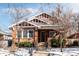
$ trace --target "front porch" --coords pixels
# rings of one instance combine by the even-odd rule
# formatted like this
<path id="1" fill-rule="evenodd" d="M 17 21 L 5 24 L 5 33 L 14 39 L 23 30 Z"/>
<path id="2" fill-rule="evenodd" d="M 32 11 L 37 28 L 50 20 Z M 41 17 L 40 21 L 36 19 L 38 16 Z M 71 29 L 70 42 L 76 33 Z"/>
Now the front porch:
<path id="1" fill-rule="evenodd" d="M 34 44 L 36 46 L 38 43 L 43 42 L 48 43 L 48 40 L 50 37 L 51 39 L 54 34 L 58 35 L 60 33 L 58 31 L 50 29 L 38 29 L 32 28 L 34 29 L 22 29 L 18 31 L 17 32 L 17 37 L 16 42 L 30 42 Z"/>

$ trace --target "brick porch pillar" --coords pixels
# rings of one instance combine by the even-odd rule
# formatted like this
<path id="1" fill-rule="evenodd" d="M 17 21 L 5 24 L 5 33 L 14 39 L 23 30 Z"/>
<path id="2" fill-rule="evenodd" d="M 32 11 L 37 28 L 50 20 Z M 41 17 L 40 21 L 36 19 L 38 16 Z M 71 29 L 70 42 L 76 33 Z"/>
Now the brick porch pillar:
<path id="1" fill-rule="evenodd" d="M 15 41 L 16 43 L 16 30 L 13 26 L 12 33 L 12 38 L 13 44 L 12 42 L 12 47 L 11 51 L 14 51 L 16 48 Z"/>
<path id="2" fill-rule="evenodd" d="M 47 40 L 48 44 L 48 48 L 51 48 L 51 38 L 48 38 Z"/>
<path id="3" fill-rule="evenodd" d="M 38 43 L 38 30 L 35 30 L 35 43 L 34 41 L 35 47 Z"/>

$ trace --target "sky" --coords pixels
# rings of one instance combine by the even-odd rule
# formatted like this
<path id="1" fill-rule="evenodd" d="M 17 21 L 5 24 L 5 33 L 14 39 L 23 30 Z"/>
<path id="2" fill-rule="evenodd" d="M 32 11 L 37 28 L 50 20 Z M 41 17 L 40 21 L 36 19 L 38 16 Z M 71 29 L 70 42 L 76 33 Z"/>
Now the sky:
<path id="1" fill-rule="evenodd" d="M 10 24 L 11 26 L 11 20 L 12 20 L 10 15 L 6 12 L 8 8 L 12 8 L 12 4 L 13 6 L 12 2 L 11 4 L 4 3 L 0 3 L 0 29 L 1 29 L 6 32 L 7 32 L 11 31 L 9 29 Z M 46 7 L 47 9 L 50 8 L 53 8 L 51 9 L 55 8 L 56 4 L 54 3 L 53 3 L 49 6 L 45 5 L 45 7 L 43 4 L 33 3 L 16 3 L 16 5 L 15 3 L 16 7 L 24 8 L 28 8 L 28 10 L 29 10 L 33 13 L 34 13 L 39 10 L 41 6 L 43 6 L 44 11 Z M 71 9 L 76 13 L 79 13 L 79 4 L 75 3 L 77 4 L 73 3 L 68 4 L 65 3 L 61 4 L 66 10 Z"/>

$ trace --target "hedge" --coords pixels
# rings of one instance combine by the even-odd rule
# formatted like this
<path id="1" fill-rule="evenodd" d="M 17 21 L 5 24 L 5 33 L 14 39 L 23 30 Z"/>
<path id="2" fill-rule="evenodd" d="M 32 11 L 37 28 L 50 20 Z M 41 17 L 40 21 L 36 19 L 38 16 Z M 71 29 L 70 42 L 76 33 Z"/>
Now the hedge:
<path id="1" fill-rule="evenodd" d="M 15 44 L 17 45 L 15 46 L 22 47 L 32 47 L 32 43 L 28 42 L 19 42 Z"/>

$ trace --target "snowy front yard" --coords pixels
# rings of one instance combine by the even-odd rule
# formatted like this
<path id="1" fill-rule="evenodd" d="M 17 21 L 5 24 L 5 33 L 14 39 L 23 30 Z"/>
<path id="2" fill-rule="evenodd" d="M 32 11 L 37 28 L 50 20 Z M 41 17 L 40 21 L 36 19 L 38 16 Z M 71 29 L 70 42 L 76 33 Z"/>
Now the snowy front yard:
<path id="1" fill-rule="evenodd" d="M 47 49 L 47 50 L 51 57 L 52 56 L 79 56 L 79 48 L 63 48 L 63 52 L 60 52 L 60 48 L 53 48 L 51 49 Z M 16 52 L 12 53 L 10 51 L 6 50 L 5 50 L 2 48 L 0 48 L 0 56 L 30 56 L 29 51 L 29 49 L 25 48 L 19 48 Z M 33 49 L 33 53 L 34 52 L 37 50 Z"/>
<path id="2" fill-rule="evenodd" d="M 59 48 L 51 48 L 53 49 L 49 50 L 50 52 L 50 56 L 79 56 L 79 48 L 63 48 L 63 52 L 59 52 L 62 50 Z"/>
<path id="3" fill-rule="evenodd" d="M 29 50 L 23 48 L 19 48 L 18 50 L 13 53 L 8 50 L 6 50 L 2 48 L 0 48 L 0 56 L 29 56 L 29 52 L 28 54 Z"/>

